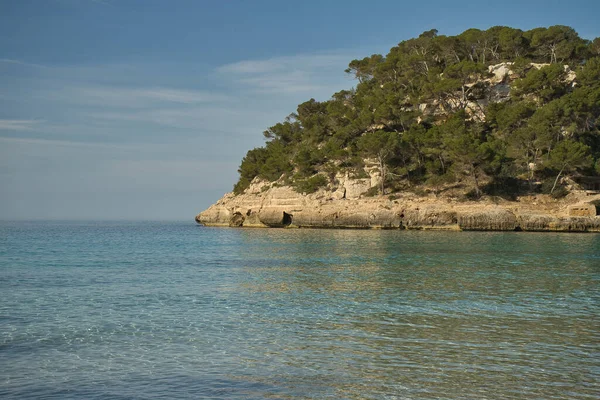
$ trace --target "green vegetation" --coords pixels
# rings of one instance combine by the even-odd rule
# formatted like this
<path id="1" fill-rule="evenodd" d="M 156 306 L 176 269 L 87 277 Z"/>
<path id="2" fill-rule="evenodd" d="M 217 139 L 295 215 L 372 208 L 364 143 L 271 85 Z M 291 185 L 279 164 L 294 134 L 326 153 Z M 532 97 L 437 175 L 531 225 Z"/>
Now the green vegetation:
<path id="1" fill-rule="evenodd" d="M 356 88 L 335 93 L 329 101 L 319 102 L 313 99 L 299 105 L 297 111 L 264 132 L 266 145 L 247 152 L 239 168 L 240 178 L 234 188 L 235 193 L 242 193 L 256 176 L 272 182 L 282 179 L 301 193 L 310 193 L 335 181 L 335 173 L 346 172 L 355 177 L 365 176 L 365 164 L 378 169 L 382 178 L 378 192 L 385 195 L 409 186 L 415 190 L 421 185 L 432 187 L 437 195 L 448 185 L 461 185 L 477 199 L 484 193 L 512 196 L 521 191 L 541 190 L 538 183 L 552 181 L 549 192 L 554 194 L 562 177 L 575 174 L 600 175 L 600 38 L 590 41 L 582 39 L 571 27 L 553 26 L 525 31 L 507 27 L 493 27 L 487 30 L 470 29 L 457 36 L 442 36 L 434 29 L 397 45 L 385 56 L 376 54 L 360 60 L 352 60 L 345 72 L 357 78 Z M 491 74 L 500 63 L 505 63 L 505 76 Z"/>
<path id="2" fill-rule="evenodd" d="M 299 179 L 294 181 L 294 188 L 300 193 L 306 193 L 308 194 L 313 193 L 321 187 L 325 186 L 328 182 L 327 178 L 322 175 L 316 175 L 306 179 Z"/>

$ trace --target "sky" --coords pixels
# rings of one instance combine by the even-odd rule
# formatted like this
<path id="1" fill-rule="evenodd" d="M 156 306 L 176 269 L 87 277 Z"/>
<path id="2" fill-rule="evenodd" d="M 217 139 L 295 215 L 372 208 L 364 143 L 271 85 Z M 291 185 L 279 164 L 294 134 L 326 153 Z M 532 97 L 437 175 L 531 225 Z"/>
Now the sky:
<path id="1" fill-rule="evenodd" d="M 600 36 L 600 1 L 508 0 L 493 2 L 457 0 L 400 1 L 308 0 L 291 2 L 283 0 L 219 0 L 0 0 L 0 220 L 40 219 L 189 220 L 231 190 L 238 177 L 237 169 L 247 150 L 264 144 L 262 132 L 296 110 L 298 104 L 312 98 L 321 101 L 329 99 L 334 92 L 357 85 L 344 71 L 350 61 L 375 53 L 386 54 L 391 47 L 434 27 L 443 35 L 455 35 L 469 28 L 486 29 L 497 24 L 526 29 L 559 24 L 573 27 L 586 40 Z"/>

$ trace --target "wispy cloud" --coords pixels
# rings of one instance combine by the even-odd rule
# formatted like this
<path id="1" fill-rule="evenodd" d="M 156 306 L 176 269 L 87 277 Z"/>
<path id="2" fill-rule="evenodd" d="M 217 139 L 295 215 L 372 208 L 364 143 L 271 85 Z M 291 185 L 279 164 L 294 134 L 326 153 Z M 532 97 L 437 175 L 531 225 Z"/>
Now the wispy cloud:
<path id="1" fill-rule="evenodd" d="M 296 70 L 282 73 L 262 74 L 254 76 L 242 77 L 239 78 L 239 82 L 258 88 L 262 91 L 273 93 L 288 93 L 313 92 L 319 89 L 320 87 L 313 79 L 312 81 L 310 74 L 303 71 Z"/>
<path id="2" fill-rule="evenodd" d="M 203 106 L 176 108 L 165 108 L 130 110 L 105 110 L 93 111 L 82 114 L 85 118 L 101 121 L 114 122 L 118 124 L 122 121 L 138 123 L 149 123 L 172 128 L 200 130 L 204 132 L 220 132 L 232 136 L 249 132 L 260 132 L 264 125 L 273 116 L 265 111 L 238 108 L 228 105 L 221 107 Z"/>
<path id="3" fill-rule="evenodd" d="M 37 120 L 27 120 L 5 119 L 0 119 L 0 130 L 21 131 L 30 131 L 34 129 L 43 121 Z"/>
<path id="4" fill-rule="evenodd" d="M 223 101 L 228 100 L 226 96 L 205 91 L 181 90 L 161 87 L 141 88 L 129 88 L 105 86 L 84 86 L 82 87 L 73 87 L 65 89 L 62 94 L 81 104 L 101 105 L 109 107 L 117 107 L 142 108 L 165 103 L 170 103 L 182 105 L 190 105 L 202 103 Z"/>
<path id="5" fill-rule="evenodd" d="M 285 70 L 302 70 L 320 68 L 327 68 L 348 62 L 348 55 L 342 54 L 305 54 L 301 55 L 275 57 L 265 60 L 246 60 L 224 65 L 218 68 L 218 72 L 245 74 L 243 73 L 255 74 L 266 73 Z"/>
<path id="6" fill-rule="evenodd" d="M 47 66 L 39 64 L 31 63 L 20 60 L 14 59 L 0 58 L 0 63 L 6 64 L 10 64 L 24 66 L 38 68 L 48 68 Z"/>
<path id="7" fill-rule="evenodd" d="M 94 3 L 99 4 L 106 6 L 113 6 L 113 4 L 105 0 L 89 0 Z"/>
<path id="8" fill-rule="evenodd" d="M 268 60 L 250 60 L 242 61 L 224 65 L 218 68 L 217 71 L 221 73 L 248 74 L 255 74 L 268 73 L 283 69 L 284 65 L 283 63 L 274 59 Z"/>
<path id="9" fill-rule="evenodd" d="M 339 82 L 346 80 L 343 71 L 344 67 L 352 57 L 347 54 L 334 53 L 330 54 L 309 54 L 290 56 L 276 57 L 264 60 L 245 60 L 221 66 L 217 69 L 217 73 L 222 76 L 228 76 L 230 80 L 246 85 L 258 91 L 273 93 L 287 93 L 312 92 L 325 88 L 329 89 L 339 86 Z"/>
<path id="10" fill-rule="evenodd" d="M 112 1 L 106 0 L 53 0 L 53 1 L 65 6 L 71 7 L 84 6 L 91 4 L 97 4 L 101 6 L 109 6 L 113 7 L 116 5 L 111 2 Z"/>
<path id="11" fill-rule="evenodd" d="M 72 147 L 98 148 L 115 149 L 124 149 L 128 148 L 132 150 L 138 148 L 138 146 L 128 145 L 120 145 L 106 143 L 84 142 L 79 141 L 46 139 L 24 138 L 4 137 L 0 136 L 0 142 L 3 142 L 17 144 L 34 145 L 47 147 L 49 146 Z"/>

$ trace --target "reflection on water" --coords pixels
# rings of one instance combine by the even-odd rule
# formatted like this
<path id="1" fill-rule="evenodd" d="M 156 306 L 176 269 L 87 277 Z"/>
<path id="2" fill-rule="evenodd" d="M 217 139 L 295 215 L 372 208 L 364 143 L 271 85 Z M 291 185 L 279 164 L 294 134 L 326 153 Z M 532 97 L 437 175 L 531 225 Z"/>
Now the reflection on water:
<path id="1" fill-rule="evenodd" d="M 314 391 L 315 385 L 336 398 L 380 398 L 393 395 L 398 398 L 592 398 L 600 394 L 599 321 L 600 240 L 595 235 L 507 234 L 365 231 L 287 231 L 243 232 L 247 277 L 240 287 L 251 296 L 259 296 L 270 308 L 259 323 L 273 332 L 268 361 L 263 365 L 265 382 L 274 378 L 299 392 Z"/>
<path id="2" fill-rule="evenodd" d="M 380 399 L 578 399 L 597 398 L 600 390 L 600 235 L 389 231 L 212 229 L 178 224 L 33 224 L 0 225 L 0 374 L 0 398 L 149 398 L 296 399 L 315 398 Z"/>

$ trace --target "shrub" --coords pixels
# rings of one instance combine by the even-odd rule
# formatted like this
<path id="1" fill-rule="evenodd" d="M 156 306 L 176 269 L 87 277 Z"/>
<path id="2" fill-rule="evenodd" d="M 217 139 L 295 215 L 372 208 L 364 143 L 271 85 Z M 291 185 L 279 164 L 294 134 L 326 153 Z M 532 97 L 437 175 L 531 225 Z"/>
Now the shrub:
<path id="1" fill-rule="evenodd" d="M 251 181 L 243 177 L 241 177 L 238 181 L 233 187 L 233 191 L 235 195 L 239 195 L 243 193 L 249 186 Z"/>
<path id="2" fill-rule="evenodd" d="M 379 192 L 379 188 L 375 186 L 373 186 L 365 192 L 362 194 L 367 197 L 372 197 L 376 196 Z"/>
<path id="3" fill-rule="evenodd" d="M 569 190 L 563 185 L 557 184 L 553 191 L 551 192 L 554 182 L 555 178 L 550 178 L 543 181 L 540 187 L 540 192 L 544 194 L 550 194 L 553 198 L 557 199 L 562 198 L 569 194 Z"/>
<path id="4" fill-rule="evenodd" d="M 326 186 L 328 182 L 328 180 L 325 176 L 321 175 L 316 175 L 307 179 L 302 179 L 296 180 L 293 184 L 295 190 L 299 193 L 306 193 L 308 194 L 316 192 L 320 188 Z"/>
<path id="5" fill-rule="evenodd" d="M 516 200 L 517 196 L 524 193 L 526 187 L 523 181 L 516 178 L 510 177 L 499 177 L 494 179 L 482 188 L 483 193 L 492 196 L 497 196 L 505 198 L 511 200 Z"/>
<path id="6" fill-rule="evenodd" d="M 568 195 L 569 194 L 569 190 L 566 187 L 562 186 L 557 186 L 553 192 L 552 191 L 551 196 L 555 199 L 559 199 L 564 197 Z"/>
<path id="7" fill-rule="evenodd" d="M 475 189 L 468 191 L 464 196 L 466 200 L 478 200 L 481 198 L 481 194 L 476 191 Z"/>

